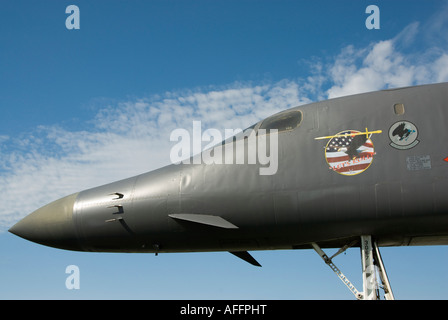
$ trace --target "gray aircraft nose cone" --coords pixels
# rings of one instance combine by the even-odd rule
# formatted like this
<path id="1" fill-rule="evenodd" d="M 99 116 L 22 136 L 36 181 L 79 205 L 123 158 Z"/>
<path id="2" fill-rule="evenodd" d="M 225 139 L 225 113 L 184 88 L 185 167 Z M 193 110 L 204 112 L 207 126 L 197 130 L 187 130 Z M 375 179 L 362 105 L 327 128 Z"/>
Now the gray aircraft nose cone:
<path id="1" fill-rule="evenodd" d="M 73 219 L 73 207 L 78 193 L 57 200 L 35 211 L 21 220 L 8 230 L 9 232 L 28 240 L 41 244 L 64 249 L 75 250 L 79 250 L 79 246 L 75 226 Z"/>

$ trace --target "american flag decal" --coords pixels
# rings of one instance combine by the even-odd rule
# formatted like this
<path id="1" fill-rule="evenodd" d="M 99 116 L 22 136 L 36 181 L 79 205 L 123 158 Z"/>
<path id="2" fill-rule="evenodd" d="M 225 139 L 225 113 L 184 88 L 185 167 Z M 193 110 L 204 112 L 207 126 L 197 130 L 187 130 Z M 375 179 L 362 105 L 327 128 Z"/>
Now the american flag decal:
<path id="1" fill-rule="evenodd" d="M 340 174 L 349 176 L 358 174 L 364 172 L 371 164 L 375 153 L 373 144 L 370 137 L 373 133 L 381 133 L 379 132 L 362 132 L 354 130 L 346 130 L 331 137 L 325 148 L 325 157 L 330 169 Z"/>

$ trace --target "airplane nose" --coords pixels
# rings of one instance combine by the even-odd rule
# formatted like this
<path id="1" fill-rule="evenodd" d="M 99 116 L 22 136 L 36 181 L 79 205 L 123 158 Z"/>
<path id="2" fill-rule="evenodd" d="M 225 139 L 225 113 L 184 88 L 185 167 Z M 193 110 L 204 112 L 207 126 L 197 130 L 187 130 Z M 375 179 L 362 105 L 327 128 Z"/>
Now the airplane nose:
<path id="1" fill-rule="evenodd" d="M 80 250 L 76 230 L 75 224 L 73 220 L 73 209 L 78 193 L 76 193 L 53 202 L 35 211 L 21 220 L 8 230 L 14 234 L 30 241 L 49 246 L 63 249 L 76 250 Z"/>

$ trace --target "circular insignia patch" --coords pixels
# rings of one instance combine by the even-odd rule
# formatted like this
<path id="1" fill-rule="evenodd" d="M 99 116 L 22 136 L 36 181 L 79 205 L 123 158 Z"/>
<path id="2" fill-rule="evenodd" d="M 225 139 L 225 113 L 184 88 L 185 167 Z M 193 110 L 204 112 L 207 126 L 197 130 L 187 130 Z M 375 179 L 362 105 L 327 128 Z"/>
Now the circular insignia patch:
<path id="1" fill-rule="evenodd" d="M 331 170 L 343 175 L 350 176 L 362 173 L 370 166 L 373 160 L 374 153 L 374 146 L 368 134 L 354 130 L 347 130 L 339 133 L 329 140 L 325 149 L 325 154 L 326 160 Z"/>
<path id="2" fill-rule="evenodd" d="M 397 149 L 404 150 L 412 148 L 416 146 L 420 142 L 417 140 L 418 134 L 418 130 L 416 126 L 412 123 L 408 121 L 398 121 L 391 126 L 389 130 L 389 137 L 391 141 L 390 145 Z"/>

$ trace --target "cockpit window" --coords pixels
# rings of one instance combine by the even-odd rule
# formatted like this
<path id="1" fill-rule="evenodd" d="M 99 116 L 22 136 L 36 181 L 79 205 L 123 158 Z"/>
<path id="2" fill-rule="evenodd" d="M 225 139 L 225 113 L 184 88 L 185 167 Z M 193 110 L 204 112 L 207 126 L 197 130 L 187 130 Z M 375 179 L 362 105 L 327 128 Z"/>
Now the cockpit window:
<path id="1" fill-rule="evenodd" d="M 290 111 L 281 113 L 268 118 L 263 121 L 258 129 L 265 129 L 267 130 L 272 129 L 276 129 L 279 131 L 277 132 L 292 130 L 299 126 L 302 120 L 302 114 L 299 110 Z"/>
<path id="2" fill-rule="evenodd" d="M 296 110 L 279 113 L 266 119 L 257 127 L 259 123 L 255 123 L 255 124 L 249 127 L 222 141 L 222 145 L 235 141 L 242 139 L 246 139 L 252 134 L 253 130 L 256 130 L 256 135 L 263 134 L 269 134 L 271 129 L 276 129 L 280 132 L 293 130 L 299 126 L 303 118 L 302 113 L 303 112 Z M 262 131 L 264 132 L 259 132 L 260 129 L 266 129 Z"/>

